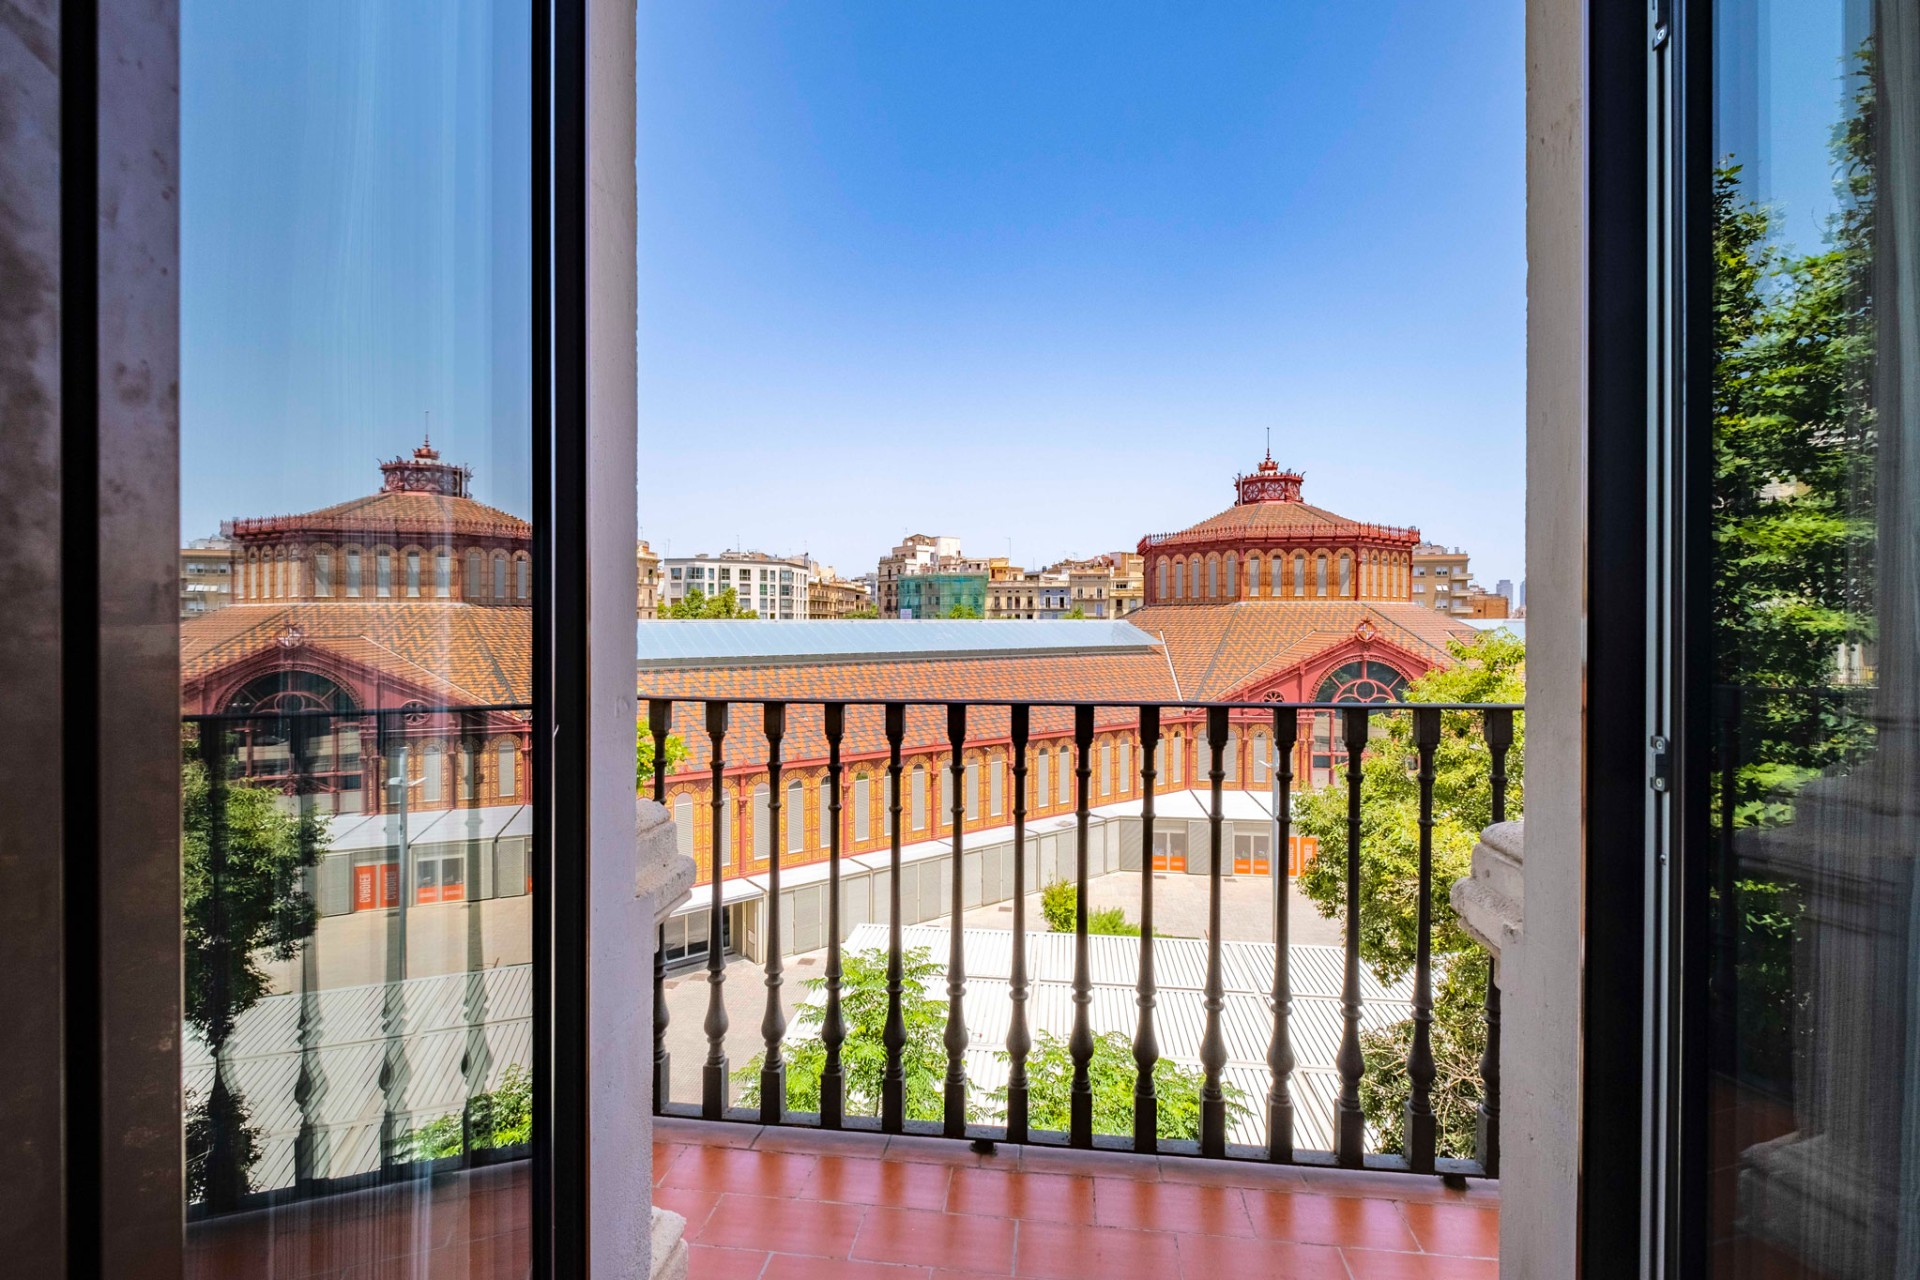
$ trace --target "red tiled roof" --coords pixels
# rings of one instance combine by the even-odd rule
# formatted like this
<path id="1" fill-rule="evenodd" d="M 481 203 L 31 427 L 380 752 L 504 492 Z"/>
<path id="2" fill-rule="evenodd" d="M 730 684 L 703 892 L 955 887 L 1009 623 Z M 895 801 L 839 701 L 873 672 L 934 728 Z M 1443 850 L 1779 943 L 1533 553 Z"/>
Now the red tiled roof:
<path id="1" fill-rule="evenodd" d="M 429 602 L 237 604 L 181 622 L 182 684 L 190 684 L 226 666 L 271 648 L 324 650 L 440 695 L 450 704 L 497 705 L 531 701 L 531 610 L 477 607 L 460 602 Z"/>
<path id="2" fill-rule="evenodd" d="M 1474 630 L 1431 609 L 1409 603 L 1345 601 L 1244 601 L 1207 607 L 1153 606 L 1129 614 L 1127 621 L 1151 635 L 1163 638 L 1178 678 L 1182 698 L 1193 700 L 1223 700 L 1349 638 L 1363 620 L 1372 623 L 1386 639 L 1436 663 L 1447 661 L 1446 640 L 1472 634 Z"/>
<path id="3" fill-rule="evenodd" d="M 314 533 L 361 533 L 415 536 L 426 541 L 453 535 L 484 536 L 531 539 L 531 525 L 519 517 L 471 498 L 424 492 L 380 492 L 301 514 L 229 521 L 232 536 L 244 538 L 299 530 Z"/>

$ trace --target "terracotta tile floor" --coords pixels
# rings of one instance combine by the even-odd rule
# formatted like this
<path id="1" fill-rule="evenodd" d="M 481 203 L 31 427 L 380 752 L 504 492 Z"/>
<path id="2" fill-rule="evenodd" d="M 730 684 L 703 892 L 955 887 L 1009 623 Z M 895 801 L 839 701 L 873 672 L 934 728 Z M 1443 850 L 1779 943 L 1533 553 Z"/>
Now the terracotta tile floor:
<path id="1" fill-rule="evenodd" d="M 692 1280 L 944 1280 L 998 1276 L 1083 1280 L 1494 1280 L 1497 1274 L 1498 1185 L 1479 1182 L 1455 1192 L 1433 1178 L 1335 1171 L 1210 1165 L 1190 1160 L 1000 1146 L 991 1156 L 946 1140 L 812 1132 L 662 1118 L 655 1129 L 655 1203 L 686 1216 Z"/>

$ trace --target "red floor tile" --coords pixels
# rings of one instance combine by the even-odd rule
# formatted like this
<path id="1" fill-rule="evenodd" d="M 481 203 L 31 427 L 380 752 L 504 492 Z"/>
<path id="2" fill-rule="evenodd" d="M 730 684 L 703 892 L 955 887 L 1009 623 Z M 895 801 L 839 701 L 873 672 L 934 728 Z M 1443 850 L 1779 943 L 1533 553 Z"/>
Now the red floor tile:
<path id="1" fill-rule="evenodd" d="M 1498 1213 L 1495 1209 L 1458 1205 L 1410 1204 L 1402 1205 L 1403 1213 L 1422 1249 L 1429 1253 L 1488 1258 L 1498 1257 Z"/>
<path id="2" fill-rule="evenodd" d="M 774 1254 L 769 1261 L 761 1280 L 927 1280 L 930 1270 L 926 1267 L 852 1261 L 844 1258 L 828 1259 L 781 1254 Z"/>
<path id="3" fill-rule="evenodd" d="M 1441 1256 L 1430 1254 L 1356 1250 L 1342 1251 L 1353 1280 L 1499 1280 L 1498 1263 L 1491 1260 Z"/>
<path id="4" fill-rule="evenodd" d="M 1000 1217 L 961 1215 L 918 1210 L 877 1207 L 868 1210 L 851 1252 L 854 1259 L 944 1267 L 1003 1276 L 1011 1274 L 1017 1225 L 1013 1220 Z"/>
<path id="5" fill-rule="evenodd" d="M 798 1194 L 801 1199 L 885 1205 L 892 1207 L 943 1210 L 947 1207 L 948 1185 L 955 1171 L 946 1165 L 820 1155 L 814 1173 Z"/>
<path id="6" fill-rule="evenodd" d="M 1418 1251 L 1419 1244 L 1395 1201 L 1268 1191 L 1248 1191 L 1242 1194 L 1255 1234 L 1268 1239 L 1374 1249 Z"/>
<path id="7" fill-rule="evenodd" d="M 690 1240 L 695 1238 L 721 1197 L 722 1193 L 674 1187 L 655 1187 L 653 1194 L 653 1204 L 657 1207 L 679 1214 L 686 1220 L 685 1237 Z"/>
<path id="8" fill-rule="evenodd" d="M 758 1280 L 767 1265 L 768 1255 L 764 1252 L 705 1247 L 698 1245 L 689 1245 L 689 1280 Z"/>
<path id="9" fill-rule="evenodd" d="M 1179 1274 L 1178 1243 L 1171 1232 L 1153 1232 L 1100 1227 L 1091 1229 L 1067 1224 L 1024 1221 L 1020 1226 L 1015 1275 L 1040 1280 L 1085 1280 L 1091 1276 L 1106 1280 L 1165 1280 Z"/>
<path id="10" fill-rule="evenodd" d="M 1097 1221 L 1103 1226 L 1155 1231 L 1182 1231 L 1221 1236 L 1249 1236 L 1253 1233 L 1241 1192 L 1228 1188 L 1137 1181 L 1126 1179 L 1105 1179 L 1096 1185 Z"/>
<path id="11" fill-rule="evenodd" d="M 1024 1221 L 1053 1221 L 1092 1225 L 1096 1220 L 1095 1182 L 1089 1178 L 1039 1173 L 1009 1173 L 998 1170 L 961 1168 L 953 1170 L 946 1210 L 956 1213 L 1006 1217 Z"/>
<path id="12" fill-rule="evenodd" d="M 802 1199 L 724 1194 L 694 1238 L 703 1245 L 838 1258 L 847 1257 L 866 1211 L 866 1206 L 815 1202 Z"/>
<path id="13" fill-rule="evenodd" d="M 683 1152 L 669 1168 L 661 1184 L 689 1189 L 744 1193 L 765 1196 L 796 1196 L 814 1171 L 816 1157 L 722 1147 L 718 1148 L 694 1147 Z"/>
<path id="14" fill-rule="evenodd" d="M 1178 1241 L 1181 1280 L 1347 1280 L 1347 1267 L 1338 1249 L 1326 1246 L 1234 1237 L 1180 1234 Z"/>

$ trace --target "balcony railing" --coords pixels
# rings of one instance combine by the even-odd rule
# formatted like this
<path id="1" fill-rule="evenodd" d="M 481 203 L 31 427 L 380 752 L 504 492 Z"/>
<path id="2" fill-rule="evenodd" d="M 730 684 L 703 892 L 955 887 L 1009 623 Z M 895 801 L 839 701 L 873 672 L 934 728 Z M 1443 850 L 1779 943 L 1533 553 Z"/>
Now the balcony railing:
<path id="1" fill-rule="evenodd" d="M 668 762 L 671 738 L 682 737 L 705 781 L 709 851 L 726 849 L 733 830 L 726 780 L 764 776 L 765 989 L 757 1109 L 732 1106 L 727 992 L 728 879 L 740 879 L 743 860 L 712 856 L 706 887 L 706 1045 L 698 1102 L 671 1098 L 664 934 L 655 969 L 655 1106 L 666 1115 L 890 1134 L 935 1134 L 957 1140 L 1114 1149 L 1229 1160 L 1497 1177 L 1499 1157 L 1499 994 L 1488 974 L 1476 1149 L 1472 1159 L 1439 1157 L 1434 1102 L 1433 850 L 1435 762 L 1445 712 L 1468 712 L 1488 757 L 1489 814 L 1503 822 L 1517 706 L 1384 703 L 1151 703 L 1122 705 L 1043 701 L 648 699 L 654 760 Z M 1419 806 L 1417 913 L 1404 1151 L 1372 1151 L 1362 1106 L 1363 1030 L 1373 1027 L 1361 954 L 1364 762 L 1382 717 L 1410 717 Z M 1282 859 L 1291 847 L 1297 751 L 1326 751 L 1302 719 L 1335 721 L 1347 792 L 1344 932 L 1330 1150 L 1297 1145 L 1296 995 L 1289 935 L 1290 888 Z M 1154 1071 L 1168 1014 L 1155 959 L 1180 943 L 1156 938 L 1154 923 L 1157 763 L 1163 737 L 1203 729 L 1207 793 L 1207 909 L 1197 1058 L 1200 1074 L 1198 1140 L 1160 1139 Z M 1093 1095 L 1095 950 L 1089 927 L 1089 865 L 1097 709 L 1136 746 L 1140 831 L 1139 938 L 1100 938 L 1101 952 L 1134 951 L 1132 1134 L 1096 1133 Z M 1245 972 L 1245 948 L 1222 937 L 1226 749 L 1233 730 L 1271 734 L 1272 968 L 1261 980 L 1266 1008 L 1263 1142 L 1233 1142 L 1229 1112 L 1227 966 Z M 1072 937 L 1071 1091 L 1065 1131 L 1046 1131 L 1033 1124 L 1033 934 L 1027 914 L 1027 895 L 1042 888 L 1030 871 L 1029 754 L 1041 730 L 1072 747 L 1075 911 Z M 903 776 L 907 757 L 932 751 L 947 756 L 950 841 L 942 1104 L 938 1121 L 910 1118 L 907 1103 L 907 923 L 903 908 Z M 859 719 L 861 759 L 884 758 L 887 908 L 884 1058 L 876 1116 L 850 1115 L 843 867 L 851 858 L 845 817 L 850 723 Z M 1012 935 L 1005 966 L 1004 1086 L 987 1102 L 968 1025 L 970 969 L 986 948 L 970 948 L 963 918 L 966 832 L 984 824 L 968 807 L 965 751 L 986 746 L 1011 753 Z M 787 805 L 782 770 L 820 768 L 827 875 L 826 959 L 816 1018 L 823 1059 L 818 1112 L 794 1112 L 787 1106 L 781 875 Z M 652 797 L 663 804 L 689 777 L 660 766 L 652 773 Z M 728 759 L 742 737 L 754 743 L 745 763 Z"/>
<path id="2" fill-rule="evenodd" d="M 532 810 L 525 747 L 530 705 L 408 705 L 380 710 L 335 710 L 291 689 L 258 709 L 183 717 L 183 766 L 187 771 L 187 1029 L 183 1049 L 191 1192 L 195 1217 L 321 1196 L 527 1155 L 502 1109 L 517 1106 L 532 1081 L 531 934 L 517 912 L 493 910 L 531 893 Z"/>

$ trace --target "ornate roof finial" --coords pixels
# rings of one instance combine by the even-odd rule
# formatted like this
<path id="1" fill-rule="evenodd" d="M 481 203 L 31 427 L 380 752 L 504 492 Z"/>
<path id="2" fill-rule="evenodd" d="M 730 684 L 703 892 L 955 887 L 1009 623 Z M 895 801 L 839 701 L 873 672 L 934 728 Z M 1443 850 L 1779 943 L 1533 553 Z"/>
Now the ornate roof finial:
<path id="1" fill-rule="evenodd" d="M 1265 428 L 1266 444 L 1265 455 L 1265 460 L 1270 463 L 1272 461 L 1271 452 L 1271 428 L 1270 425 Z"/>

